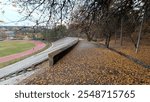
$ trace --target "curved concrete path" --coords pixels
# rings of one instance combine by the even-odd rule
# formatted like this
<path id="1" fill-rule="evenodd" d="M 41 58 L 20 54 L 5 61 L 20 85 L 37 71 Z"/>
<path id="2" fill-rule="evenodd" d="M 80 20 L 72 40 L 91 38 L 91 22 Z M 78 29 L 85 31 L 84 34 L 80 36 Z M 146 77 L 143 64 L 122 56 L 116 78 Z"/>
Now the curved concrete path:
<path id="1" fill-rule="evenodd" d="M 19 58 L 29 55 L 31 55 L 31 54 L 40 50 L 44 48 L 46 45 L 45 43 L 38 41 L 28 41 L 35 44 L 35 47 L 29 50 L 19 53 L 6 56 L 2 57 L 0 57 L 0 63 L 6 62 Z"/>
<path id="2" fill-rule="evenodd" d="M 52 46 L 51 46 L 47 49 L 39 53 L 27 58 L 23 60 L 13 64 L 0 69 L 0 78 L 1 78 L 3 77 L 11 74 L 25 69 L 31 67 L 31 66 L 39 63 L 47 59 L 48 59 L 48 54 L 56 50 L 57 49 L 63 48 L 64 46 L 68 45 L 72 42 L 78 39 L 79 38 L 71 37 L 67 37 L 56 41 L 52 43 Z"/>

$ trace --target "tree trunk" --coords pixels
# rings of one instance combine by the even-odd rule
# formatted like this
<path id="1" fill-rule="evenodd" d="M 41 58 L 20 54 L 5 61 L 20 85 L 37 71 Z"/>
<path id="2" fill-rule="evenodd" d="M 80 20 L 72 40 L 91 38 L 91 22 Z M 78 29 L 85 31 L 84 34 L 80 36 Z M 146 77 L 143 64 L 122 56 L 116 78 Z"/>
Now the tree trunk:
<path id="1" fill-rule="evenodd" d="M 115 31 L 115 45 L 117 42 L 117 37 L 116 28 Z"/>
<path id="2" fill-rule="evenodd" d="M 92 39 L 90 35 L 91 34 L 86 33 L 87 39 L 89 41 L 93 40 Z"/>
<path id="3" fill-rule="evenodd" d="M 123 19 L 121 17 L 121 22 L 120 35 L 120 44 L 122 47 L 123 39 L 123 29 L 122 31 L 123 23 Z"/>
<path id="4" fill-rule="evenodd" d="M 129 37 L 132 43 L 133 43 L 135 47 L 136 49 L 136 43 L 130 34 Z"/>
<path id="5" fill-rule="evenodd" d="M 143 18 L 141 23 L 139 32 L 138 37 L 137 43 L 136 46 L 136 51 L 134 52 L 138 53 L 139 47 L 141 36 L 143 25 L 144 20 L 144 16 L 143 14 Z"/>
<path id="6" fill-rule="evenodd" d="M 105 46 L 108 48 L 109 48 L 110 41 L 111 35 L 112 34 L 106 34 Z"/>
<path id="7" fill-rule="evenodd" d="M 111 36 L 109 34 L 108 39 L 107 48 L 109 48 L 110 42 L 110 38 Z"/>
<path id="8" fill-rule="evenodd" d="M 121 1 L 121 19 L 120 32 L 120 44 L 122 47 L 123 37 L 123 29 L 122 31 L 123 23 L 122 10 L 123 9 L 122 6 L 122 2 L 123 4 L 122 0 Z"/>

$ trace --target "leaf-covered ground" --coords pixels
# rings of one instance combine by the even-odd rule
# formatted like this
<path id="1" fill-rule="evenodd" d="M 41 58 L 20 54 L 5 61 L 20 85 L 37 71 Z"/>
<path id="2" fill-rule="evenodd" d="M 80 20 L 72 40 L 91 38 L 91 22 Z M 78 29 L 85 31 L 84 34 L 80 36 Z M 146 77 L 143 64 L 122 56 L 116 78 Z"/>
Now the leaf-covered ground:
<path id="1" fill-rule="evenodd" d="M 112 85 L 121 84 L 150 84 L 150 69 L 148 69 L 144 68 L 139 65 L 138 65 L 124 57 L 119 55 L 118 54 L 107 49 L 102 46 L 99 46 L 93 43 L 90 43 L 86 41 L 80 41 L 75 48 L 59 61 L 53 66 L 52 67 L 48 67 L 48 61 L 45 62 L 38 66 L 41 69 L 29 78 L 21 82 L 20 84 L 57 84 L 61 85 L 68 84 L 66 85 L 78 84 L 76 85 L 89 84 L 114 84 Z"/>
<path id="2" fill-rule="evenodd" d="M 133 57 L 138 59 L 148 65 L 150 65 L 150 37 L 149 39 L 147 38 L 148 39 L 142 39 L 140 42 L 140 44 L 139 48 L 138 53 L 135 53 L 135 49 L 134 45 L 131 41 L 127 41 L 122 44 L 124 45 L 120 47 L 120 45 L 118 48 L 118 45 L 114 43 L 114 41 L 111 42 L 111 45 L 113 48 L 116 47 L 115 49 L 122 52 L 127 55 L 133 56 Z"/>

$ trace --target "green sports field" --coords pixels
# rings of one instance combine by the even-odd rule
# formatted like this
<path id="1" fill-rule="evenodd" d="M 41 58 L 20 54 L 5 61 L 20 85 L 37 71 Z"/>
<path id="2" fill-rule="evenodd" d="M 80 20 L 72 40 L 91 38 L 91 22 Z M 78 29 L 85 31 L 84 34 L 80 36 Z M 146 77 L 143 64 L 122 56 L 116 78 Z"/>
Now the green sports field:
<path id="1" fill-rule="evenodd" d="M 9 55 L 14 54 L 28 50 L 34 47 L 36 45 L 31 42 L 25 41 L 0 41 L 0 57 L 6 56 Z"/>

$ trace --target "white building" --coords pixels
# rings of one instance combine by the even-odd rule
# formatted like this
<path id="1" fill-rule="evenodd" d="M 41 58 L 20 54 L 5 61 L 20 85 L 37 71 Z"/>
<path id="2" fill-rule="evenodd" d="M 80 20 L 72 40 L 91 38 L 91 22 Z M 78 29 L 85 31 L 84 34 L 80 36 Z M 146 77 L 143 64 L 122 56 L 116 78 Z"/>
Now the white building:
<path id="1" fill-rule="evenodd" d="M 5 33 L 7 36 L 7 40 L 13 40 L 15 37 L 15 32 L 13 31 L 5 31 Z"/>

